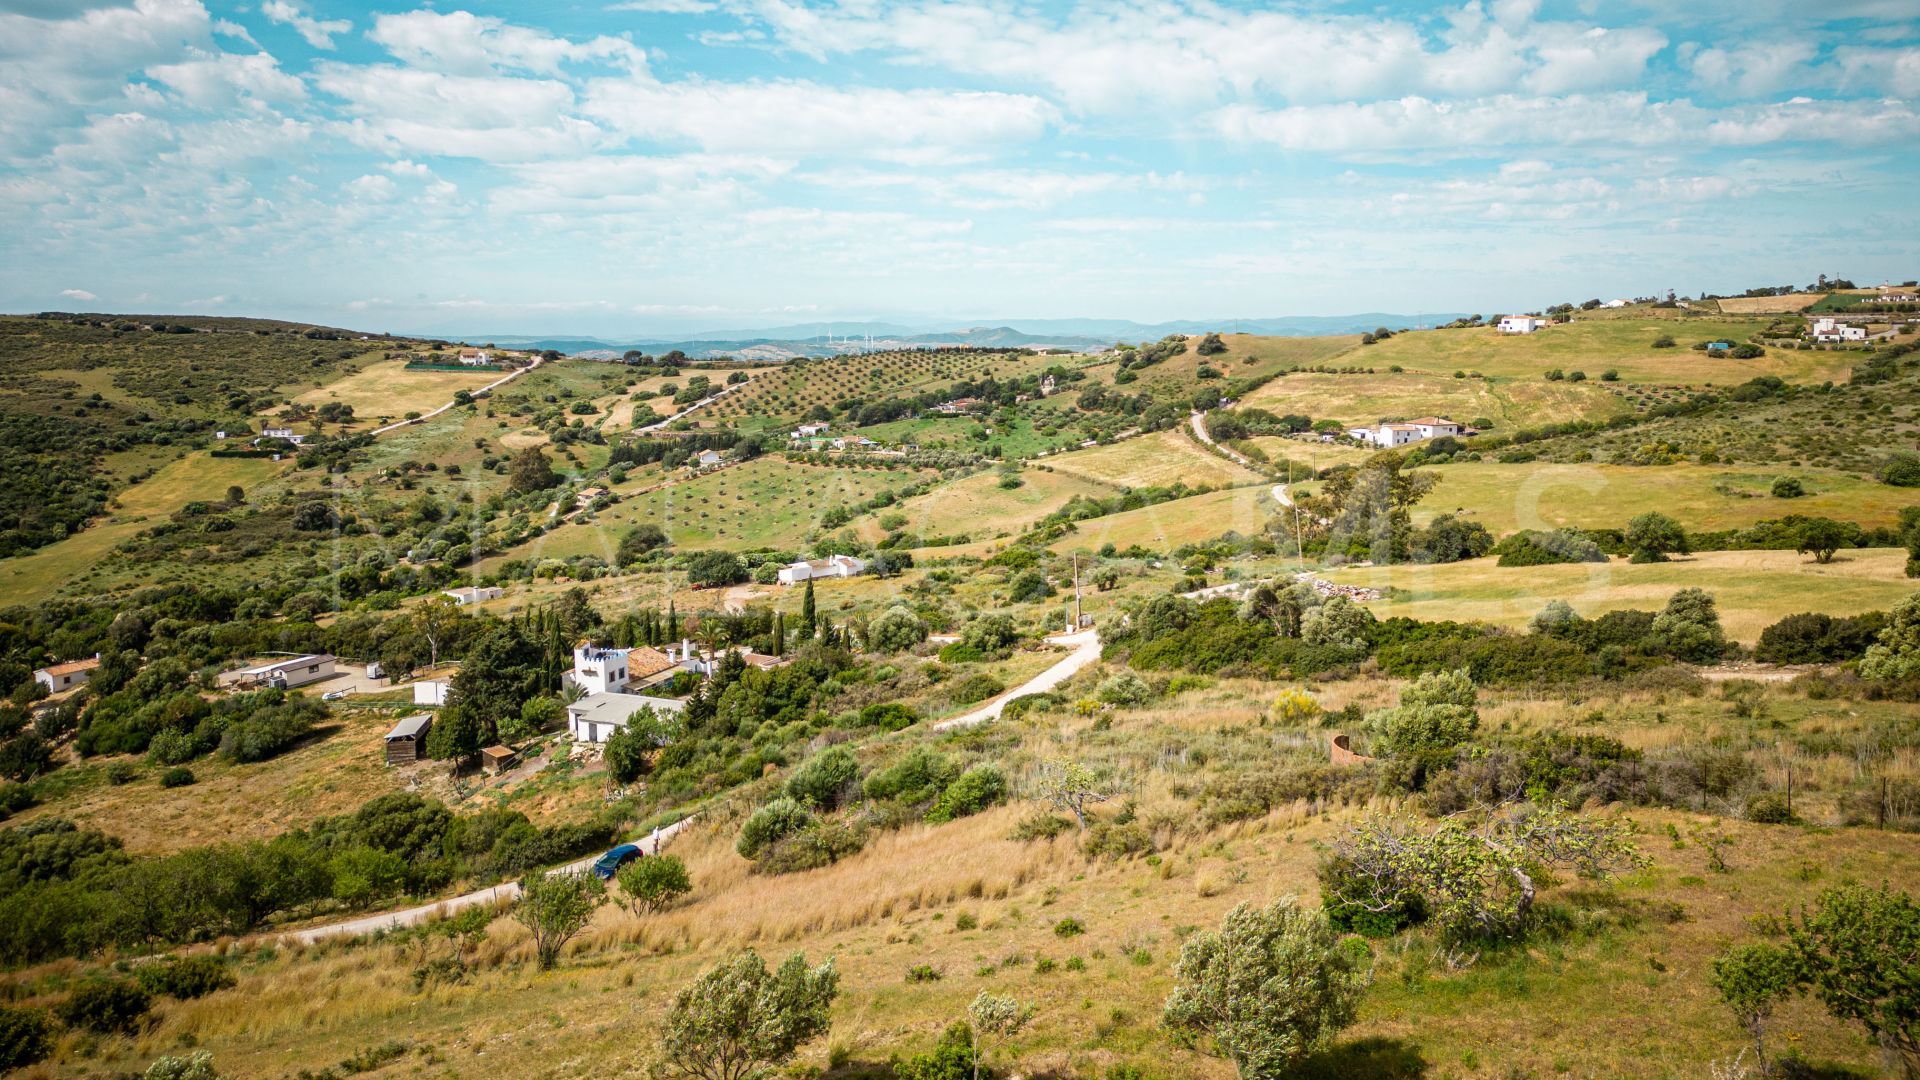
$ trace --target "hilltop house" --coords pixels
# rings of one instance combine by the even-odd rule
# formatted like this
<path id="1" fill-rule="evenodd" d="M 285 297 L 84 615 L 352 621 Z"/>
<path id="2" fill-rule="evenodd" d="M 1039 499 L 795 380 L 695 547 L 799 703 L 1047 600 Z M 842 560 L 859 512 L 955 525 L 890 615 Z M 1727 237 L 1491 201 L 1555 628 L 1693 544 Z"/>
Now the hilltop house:
<path id="1" fill-rule="evenodd" d="M 467 606 L 496 599 L 503 595 L 504 591 L 501 587 L 470 586 L 443 591 L 442 595 L 452 598 L 458 606 Z"/>
<path id="2" fill-rule="evenodd" d="M 458 360 L 461 365 L 468 366 L 485 366 L 491 364 L 491 354 L 486 350 L 474 348 L 462 348 L 458 354 Z"/>
<path id="3" fill-rule="evenodd" d="M 33 675 L 35 680 L 46 687 L 50 693 L 57 693 L 84 685 L 90 677 L 92 671 L 100 665 L 100 659 L 97 653 L 93 658 L 57 664 L 34 670 Z"/>
<path id="4" fill-rule="evenodd" d="M 1549 320 L 1528 316 L 1503 316 L 1497 324 L 1497 329 L 1504 334 L 1529 334 L 1549 325 Z"/>
<path id="5" fill-rule="evenodd" d="M 1817 317 L 1811 325 L 1810 334 L 1816 342 L 1844 342 L 1855 341 L 1864 342 L 1868 335 L 1865 327 L 1840 323 L 1834 316 Z"/>
<path id="6" fill-rule="evenodd" d="M 297 446 L 304 442 L 304 436 L 297 434 L 290 427 L 263 427 L 261 435 L 254 443 L 267 439 L 280 439 Z"/>
<path id="7" fill-rule="evenodd" d="M 866 571 L 866 565 L 863 560 L 847 555 L 833 555 L 825 559 L 799 561 L 779 570 L 777 577 L 781 585 L 793 585 L 813 579 L 837 577 L 842 578 L 856 576 Z"/>
<path id="8" fill-rule="evenodd" d="M 651 709 L 657 714 L 676 714 L 685 709 L 685 702 L 679 699 L 620 693 L 596 693 L 581 698 L 566 706 L 569 730 L 574 739 L 581 742 L 604 743 L 618 730 L 627 726 L 634 715 L 645 709 Z"/>
<path id="9" fill-rule="evenodd" d="M 1391 448 L 1444 436 L 1462 435 L 1466 430 L 1465 426 L 1442 417 L 1428 416 L 1402 422 L 1383 423 L 1374 428 L 1362 427 L 1349 429 L 1347 434 L 1357 441 L 1383 448 Z"/>
<path id="10" fill-rule="evenodd" d="M 800 425 L 792 434 L 793 439 L 807 439 L 817 437 L 830 430 L 830 423 L 823 422 Z"/>

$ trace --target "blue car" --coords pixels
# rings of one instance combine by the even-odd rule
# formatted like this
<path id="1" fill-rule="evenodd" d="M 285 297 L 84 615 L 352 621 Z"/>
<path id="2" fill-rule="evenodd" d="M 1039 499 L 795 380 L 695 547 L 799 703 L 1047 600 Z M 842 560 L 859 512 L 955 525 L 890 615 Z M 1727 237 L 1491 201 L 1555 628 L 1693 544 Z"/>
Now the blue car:
<path id="1" fill-rule="evenodd" d="M 604 880 L 611 880 L 622 866 L 641 855 L 641 848 L 635 844 L 622 844 L 611 849 L 594 862 L 591 868 L 592 872 Z"/>

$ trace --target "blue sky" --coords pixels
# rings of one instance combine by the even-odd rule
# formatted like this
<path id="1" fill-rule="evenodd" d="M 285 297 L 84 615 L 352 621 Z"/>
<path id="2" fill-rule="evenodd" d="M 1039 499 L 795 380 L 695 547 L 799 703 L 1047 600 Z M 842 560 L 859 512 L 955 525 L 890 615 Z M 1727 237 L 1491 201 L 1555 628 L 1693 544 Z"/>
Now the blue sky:
<path id="1" fill-rule="evenodd" d="M 635 334 L 857 318 L 933 321 L 1089 316 L 1152 320 L 1369 311 L 1503 310 L 1582 298 L 1808 281 L 1821 272 L 1898 280 L 1920 274 L 1920 16 L 1911 0 L 1400 4 L 1004 3 L 969 0 L 549 0 L 517 3 L 313 0 L 0 0 L 0 310 L 74 309 L 281 315 L 379 331 Z"/>

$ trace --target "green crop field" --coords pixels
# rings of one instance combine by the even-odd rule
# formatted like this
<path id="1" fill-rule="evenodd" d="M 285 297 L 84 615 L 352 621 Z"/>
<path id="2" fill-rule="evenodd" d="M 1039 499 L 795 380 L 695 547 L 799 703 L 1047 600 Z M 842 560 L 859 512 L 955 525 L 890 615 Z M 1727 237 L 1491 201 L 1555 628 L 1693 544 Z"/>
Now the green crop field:
<path id="1" fill-rule="evenodd" d="M 1219 486 L 1262 479 L 1259 474 L 1213 453 L 1197 443 L 1181 429 L 1150 433 L 1107 445 L 1078 450 L 1046 458 L 1046 466 L 1056 472 L 1116 487 L 1169 486 L 1181 480 L 1193 487 L 1202 484 Z"/>
<path id="2" fill-rule="evenodd" d="M 1522 528 L 1585 527 L 1621 527 L 1635 514 L 1655 510 L 1674 516 L 1690 528 L 1709 530 L 1736 528 L 1791 514 L 1837 517 L 1869 526 L 1894 524 L 1902 507 L 1920 505 L 1920 489 L 1895 487 L 1848 474 L 1821 470 L 1785 468 L 1764 470 L 1695 465 L 1627 466 L 1533 462 L 1518 464 L 1483 462 L 1430 467 L 1441 483 L 1414 511 L 1415 522 L 1423 523 L 1439 513 L 1464 512 L 1499 536 Z M 1772 480 L 1783 475 L 1800 479 L 1809 495 L 1795 500 L 1771 497 Z"/>
<path id="3" fill-rule="evenodd" d="M 1548 382 L 1537 377 L 1526 379 L 1459 379 L 1423 371 L 1388 372 L 1383 368 L 1374 374 L 1300 373 L 1277 379 L 1250 393 L 1242 404 L 1280 414 L 1302 414 L 1318 419 L 1336 419 L 1349 426 L 1368 426 L 1384 420 L 1439 415 L 1467 424 L 1479 418 L 1492 419 L 1497 429 L 1563 421 L 1601 419 L 1631 411 L 1631 407 L 1596 382 Z"/>
<path id="4" fill-rule="evenodd" d="M 1717 340 L 1743 341 L 1766 325 L 1767 319 L 1699 317 L 1683 319 L 1584 318 L 1524 335 L 1504 335 L 1491 328 L 1432 330 L 1400 334 L 1365 350 L 1366 366 L 1384 369 L 1397 363 L 1411 370 L 1450 375 L 1457 370 L 1535 380 L 1548 369 L 1583 370 L 1591 379 L 1612 368 L 1626 381 L 1684 385 L 1731 385 L 1765 374 L 1805 383 L 1845 379 L 1854 360 L 1844 353 L 1768 350 L 1765 356 L 1749 360 L 1710 358 L 1689 348 L 1695 342 Z M 1663 334 L 1675 337 L 1677 348 L 1655 349 L 1651 344 Z"/>
<path id="5" fill-rule="evenodd" d="M 1549 600 L 1564 599 L 1587 618 L 1624 608 L 1659 610 L 1674 591 L 1695 586 L 1714 594 L 1727 633 L 1750 645 L 1764 628 L 1788 614 L 1813 610 L 1836 616 L 1889 608 L 1914 592 L 1914 581 L 1904 575 L 1906 553 L 1898 549 L 1863 549 L 1844 552 L 1824 566 L 1807 556 L 1785 551 L 1705 552 L 1662 563 L 1634 565 L 1619 557 L 1604 563 L 1501 568 L 1490 558 L 1443 565 L 1402 565 L 1334 570 L 1324 574 L 1331 581 L 1389 590 L 1391 598 L 1368 604 L 1378 615 L 1430 620 L 1482 621 L 1503 626 L 1524 626 Z"/>

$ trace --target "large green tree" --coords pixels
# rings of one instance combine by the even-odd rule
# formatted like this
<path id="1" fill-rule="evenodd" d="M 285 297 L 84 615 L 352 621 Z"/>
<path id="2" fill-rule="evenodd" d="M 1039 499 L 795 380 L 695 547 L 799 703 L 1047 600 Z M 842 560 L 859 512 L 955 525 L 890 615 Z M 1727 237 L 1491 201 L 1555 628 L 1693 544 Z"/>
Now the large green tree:
<path id="1" fill-rule="evenodd" d="M 797 953 L 772 972 L 751 948 L 735 954 L 702 973 L 674 997 L 662 1036 L 658 1073 L 671 1080 L 749 1080 L 792 1058 L 799 1048 L 829 1031 L 831 1006 L 838 992 L 838 974 L 831 960 L 813 968 Z"/>
<path id="2" fill-rule="evenodd" d="M 553 469 L 550 462 L 538 447 L 527 447 L 514 455 L 509 466 L 509 490 L 518 493 L 528 493 L 548 490 L 560 483 L 561 478 Z"/>
<path id="3" fill-rule="evenodd" d="M 1349 951 L 1341 947 L 1323 912 L 1301 909 L 1292 898 L 1282 898 L 1263 910 L 1242 902 L 1228 914 L 1220 930 L 1193 934 L 1183 946 L 1175 970 L 1176 986 L 1164 1005 L 1163 1020 L 1169 1027 L 1205 1036 L 1213 1053 L 1232 1061 L 1241 1080 L 1274 1080 L 1352 1021 L 1369 979 Z"/>
<path id="4" fill-rule="evenodd" d="M 1901 679 L 1920 675 L 1920 592 L 1901 600 L 1891 612 L 1891 621 L 1880 634 L 1875 644 L 1868 648 L 1859 665 L 1859 673 L 1867 678 L 1886 679 Z"/>

